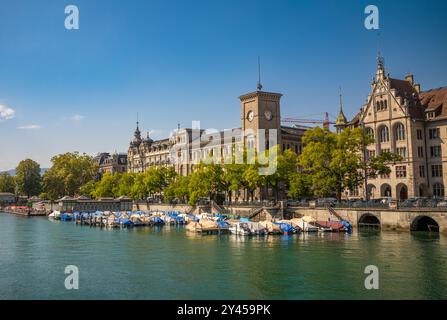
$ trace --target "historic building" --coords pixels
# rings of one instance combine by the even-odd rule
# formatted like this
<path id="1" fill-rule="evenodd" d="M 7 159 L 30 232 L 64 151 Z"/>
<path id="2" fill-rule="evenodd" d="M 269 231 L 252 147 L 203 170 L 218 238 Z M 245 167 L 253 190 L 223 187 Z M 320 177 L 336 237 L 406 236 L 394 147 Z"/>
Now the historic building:
<path id="1" fill-rule="evenodd" d="M 112 154 L 108 153 L 99 153 L 94 159 L 99 166 L 99 170 L 98 172 L 100 176 L 107 172 L 112 174 L 117 173 L 122 173 L 127 171 L 127 154 L 121 153 L 116 153 L 116 152 Z"/>
<path id="2" fill-rule="evenodd" d="M 401 200 L 411 197 L 444 197 L 447 180 L 447 175 L 442 174 L 447 170 L 447 109 L 447 87 L 421 91 L 421 85 L 415 82 L 413 75 L 409 74 L 403 80 L 391 78 L 385 71 L 384 59 L 379 57 L 377 72 L 371 83 L 371 91 L 360 111 L 349 123 L 341 110 L 337 119 L 336 128 L 341 131 L 345 126 L 364 126 L 369 134 L 374 137 L 375 143 L 368 146 L 365 153 L 366 157 L 375 155 L 385 151 L 389 151 L 401 155 L 403 160 L 392 165 L 390 175 L 369 179 L 367 187 L 367 191 L 371 198 L 390 197 Z M 361 196 L 365 192 L 361 190 L 350 191 L 350 196 Z"/>
<path id="3" fill-rule="evenodd" d="M 235 147 L 239 148 L 244 145 L 257 150 L 264 150 L 276 144 L 280 145 L 280 150 L 292 149 L 296 154 L 302 151 L 301 138 L 307 128 L 298 126 L 290 127 L 281 125 L 280 104 L 281 94 L 261 91 L 262 86 L 258 85 L 258 90 L 239 97 L 240 103 L 241 127 L 217 132 L 210 132 L 203 129 L 179 128 L 173 132 L 169 138 L 154 141 L 148 136 L 143 140 L 138 124 L 128 150 L 128 172 L 142 172 L 151 167 L 174 165 L 176 172 L 186 176 L 194 171 L 194 165 L 208 157 L 219 157 L 223 159 L 233 152 Z M 258 136 L 261 134 L 266 136 Z"/>

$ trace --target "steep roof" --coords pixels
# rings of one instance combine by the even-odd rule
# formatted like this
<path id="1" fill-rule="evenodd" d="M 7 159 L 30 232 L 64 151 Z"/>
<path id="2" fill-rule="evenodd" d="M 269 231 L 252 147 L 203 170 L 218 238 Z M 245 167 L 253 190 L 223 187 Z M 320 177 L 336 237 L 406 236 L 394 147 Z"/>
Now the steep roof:
<path id="1" fill-rule="evenodd" d="M 447 117 L 447 86 L 442 87 L 425 91 L 420 94 L 420 102 L 425 111 L 435 111 L 435 116 L 434 120 L 441 118 Z"/>

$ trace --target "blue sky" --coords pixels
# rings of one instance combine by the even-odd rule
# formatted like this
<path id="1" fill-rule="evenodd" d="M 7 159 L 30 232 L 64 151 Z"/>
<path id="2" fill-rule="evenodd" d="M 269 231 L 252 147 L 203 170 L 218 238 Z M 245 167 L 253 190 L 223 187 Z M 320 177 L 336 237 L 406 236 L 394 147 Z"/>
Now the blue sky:
<path id="1" fill-rule="evenodd" d="M 334 115 L 338 112 L 338 91 L 342 85 L 346 115 L 352 117 L 367 97 L 372 76 L 375 72 L 378 41 L 377 32 L 364 29 L 364 8 L 369 4 L 378 5 L 380 13 L 381 51 L 385 57 L 387 70 L 392 77 L 401 78 L 411 71 L 424 90 L 447 85 L 447 25 L 445 21 L 446 1 L 256 1 L 252 0 L 222 1 L 170 1 L 56 0 L 30 1 L 14 0 L 0 0 L 0 107 L 4 111 L 0 123 L 0 170 L 12 169 L 22 159 L 29 157 L 48 167 L 53 155 L 68 151 L 78 151 L 92 154 L 102 151 L 126 151 L 135 127 L 138 112 L 142 131 L 152 131 L 152 138 L 164 138 L 180 122 L 182 126 L 191 126 L 191 121 L 200 120 L 203 128 L 223 129 L 240 126 L 238 95 L 255 90 L 257 78 L 257 55 L 261 56 L 264 90 L 283 93 L 282 117 L 316 115 L 311 118 L 322 118 L 321 113 L 327 111 Z M 64 28 L 65 8 L 69 4 L 76 4 L 80 11 L 80 30 L 69 31 Z"/>

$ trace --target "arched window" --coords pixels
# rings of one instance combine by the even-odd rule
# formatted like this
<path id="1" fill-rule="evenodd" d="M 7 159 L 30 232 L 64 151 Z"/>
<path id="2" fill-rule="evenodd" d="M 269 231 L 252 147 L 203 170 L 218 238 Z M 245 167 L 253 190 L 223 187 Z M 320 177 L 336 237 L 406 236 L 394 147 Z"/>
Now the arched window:
<path id="1" fill-rule="evenodd" d="M 368 127 L 366 129 L 366 135 L 372 138 L 373 140 L 374 138 L 374 130 L 372 128 Z"/>
<path id="2" fill-rule="evenodd" d="M 379 138 L 380 142 L 388 142 L 389 140 L 389 131 L 387 126 L 383 126 L 379 131 Z"/>
<path id="3" fill-rule="evenodd" d="M 397 123 L 395 127 L 395 133 L 394 131 L 396 141 L 405 140 L 405 128 L 403 124 L 401 123 Z"/>
<path id="4" fill-rule="evenodd" d="M 433 186 L 433 195 L 436 197 L 444 197 L 444 188 L 443 184 L 439 183 L 435 183 Z"/>

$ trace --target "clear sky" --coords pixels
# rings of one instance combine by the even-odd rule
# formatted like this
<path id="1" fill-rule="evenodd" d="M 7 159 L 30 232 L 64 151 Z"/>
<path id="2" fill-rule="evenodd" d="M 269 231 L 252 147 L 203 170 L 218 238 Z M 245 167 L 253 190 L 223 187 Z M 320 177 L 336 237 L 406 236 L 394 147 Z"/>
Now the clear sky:
<path id="1" fill-rule="evenodd" d="M 133 1 L 91 0 L 44 0 L 40 1 L 0 0 L 0 170 L 12 169 L 22 159 L 30 157 L 48 168 L 52 155 L 68 151 L 78 151 L 93 154 L 103 151 L 127 152 L 138 112 L 142 131 L 152 131 L 152 138 L 164 138 L 180 122 L 182 126 L 191 126 L 191 121 L 200 120 L 203 128 L 225 129 L 240 126 L 240 110 L 238 96 L 256 89 L 257 73 L 257 55 L 261 56 L 263 90 L 283 93 L 281 116 L 322 118 L 325 111 L 337 115 L 339 86 L 342 86 L 346 113 L 351 118 L 366 99 L 376 67 L 376 57 L 379 44 L 385 58 L 387 71 L 392 77 L 401 78 L 411 71 L 424 90 L 447 85 L 447 44 L 446 1 L 364 1 L 360 0 L 330 1 L 315 1 L 193 0 L 183 1 L 161 0 Z M 380 45 L 376 31 L 364 29 L 364 9 L 369 4 L 378 5 L 380 12 Z M 79 30 L 66 30 L 64 9 L 67 4 L 76 4 L 80 12 Z"/>

